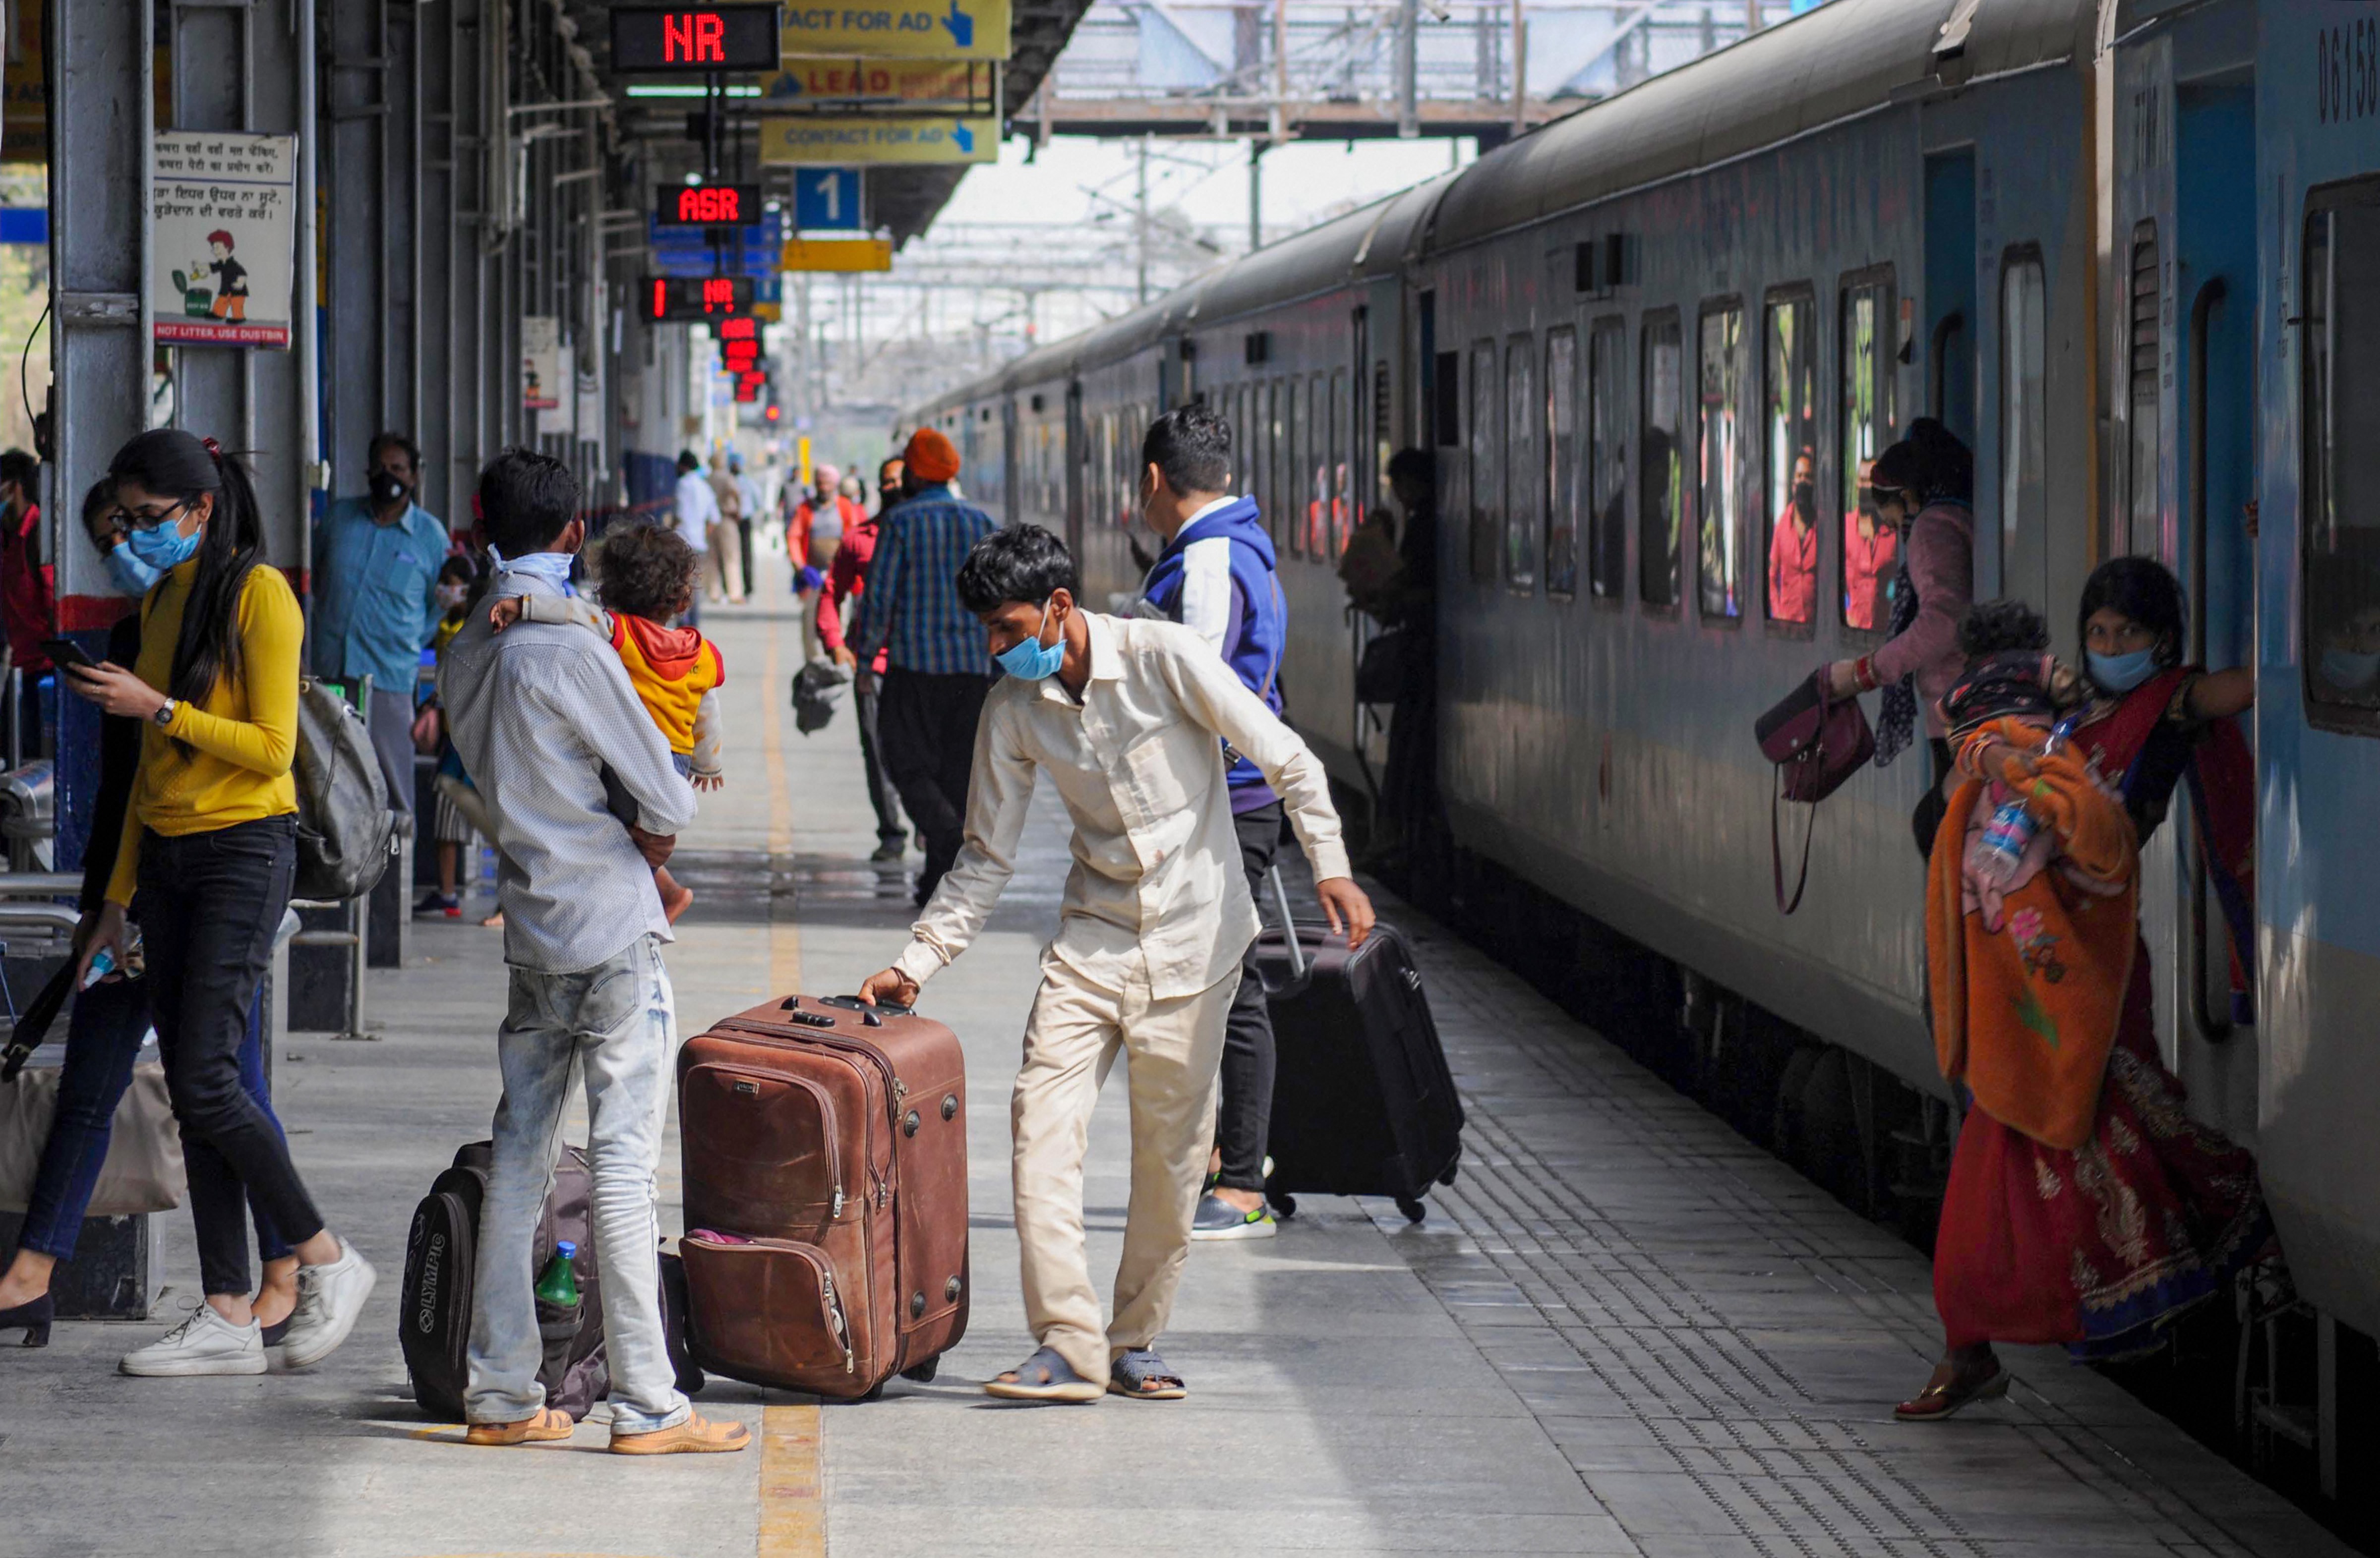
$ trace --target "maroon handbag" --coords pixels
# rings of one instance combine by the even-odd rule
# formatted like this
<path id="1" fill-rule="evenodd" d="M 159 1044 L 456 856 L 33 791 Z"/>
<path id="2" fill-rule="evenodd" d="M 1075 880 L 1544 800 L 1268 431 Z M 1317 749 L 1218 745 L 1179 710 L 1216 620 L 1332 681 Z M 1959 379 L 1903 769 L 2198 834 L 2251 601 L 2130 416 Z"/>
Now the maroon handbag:
<path id="1" fill-rule="evenodd" d="M 1872 759 L 1875 748 L 1872 731 L 1855 697 L 1838 699 L 1829 690 L 1827 669 L 1822 667 L 1760 717 L 1755 725 L 1755 736 L 1764 755 L 1776 766 L 1771 811 L 1772 873 L 1778 908 L 1789 916 L 1797 910 L 1805 887 L 1815 814 L 1805 835 L 1799 874 L 1789 901 L 1784 885 L 1778 803 L 1781 799 L 1815 805 Z"/>

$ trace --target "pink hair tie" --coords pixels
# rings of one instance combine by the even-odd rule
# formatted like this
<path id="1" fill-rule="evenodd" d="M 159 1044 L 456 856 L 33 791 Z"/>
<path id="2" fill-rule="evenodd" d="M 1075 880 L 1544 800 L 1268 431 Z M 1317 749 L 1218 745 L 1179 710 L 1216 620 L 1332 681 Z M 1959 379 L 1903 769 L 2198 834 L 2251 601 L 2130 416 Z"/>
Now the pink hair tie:
<path id="1" fill-rule="evenodd" d="M 201 439 L 202 445 L 211 457 L 220 465 L 223 458 L 223 452 L 217 441 L 210 436 Z"/>

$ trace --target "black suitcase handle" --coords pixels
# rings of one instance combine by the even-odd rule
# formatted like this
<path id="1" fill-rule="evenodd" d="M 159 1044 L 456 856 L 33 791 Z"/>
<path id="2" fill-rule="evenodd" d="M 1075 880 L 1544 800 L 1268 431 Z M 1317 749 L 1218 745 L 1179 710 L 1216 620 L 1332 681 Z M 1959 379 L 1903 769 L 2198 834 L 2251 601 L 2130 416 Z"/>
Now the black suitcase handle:
<path id="1" fill-rule="evenodd" d="M 1282 932 L 1293 982 L 1305 979 L 1307 970 L 1307 960 L 1299 937 L 1283 876 L 1277 863 L 1268 866 L 1268 876 L 1271 895 L 1280 914 Z"/>

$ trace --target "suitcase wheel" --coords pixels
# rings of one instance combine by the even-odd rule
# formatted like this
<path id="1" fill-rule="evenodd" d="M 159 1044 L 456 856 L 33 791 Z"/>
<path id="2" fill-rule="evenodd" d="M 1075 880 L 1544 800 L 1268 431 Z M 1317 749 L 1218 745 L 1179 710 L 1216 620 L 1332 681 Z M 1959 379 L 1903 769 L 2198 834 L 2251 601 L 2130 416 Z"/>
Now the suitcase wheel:
<path id="1" fill-rule="evenodd" d="M 876 1402 L 881 1399 L 885 1389 L 885 1383 L 880 1380 L 861 1396 L 856 1398 L 858 1402 L 864 1404 Z"/>
<path id="2" fill-rule="evenodd" d="M 921 1383 L 930 1383 L 936 1378 L 939 1369 L 939 1357 L 901 1371 L 901 1377 Z"/>
<path id="3" fill-rule="evenodd" d="M 1456 1182 L 1459 1171 L 1459 1161 L 1451 1163 L 1438 1178 L 1437 1182 L 1443 1186 L 1451 1186 Z"/>
<path id="4" fill-rule="evenodd" d="M 1409 1197 L 1398 1197 L 1395 1202 L 1397 1208 L 1411 1224 L 1420 1224 L 1426 1218 L 1427 1209 L 1423 1202 L 1417 1199 Z"/>
<path id="5" fill-rule="evenodd" d="M 1283 1193 L 1268 1194 L 1267 1201 L 1279 1218 L 1286 1219 L 1294 1217 L 1297 1204 L 1293 1195 Z"/>

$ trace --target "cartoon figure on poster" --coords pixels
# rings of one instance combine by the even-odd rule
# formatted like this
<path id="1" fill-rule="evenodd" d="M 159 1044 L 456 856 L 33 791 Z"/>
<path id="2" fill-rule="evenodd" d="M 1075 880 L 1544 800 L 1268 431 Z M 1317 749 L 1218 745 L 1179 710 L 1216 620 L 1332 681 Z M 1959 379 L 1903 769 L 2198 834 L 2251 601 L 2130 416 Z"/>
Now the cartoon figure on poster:
<path id="1" fill-rule="evenodd" d="M 248 272 L 234 256 L 236 241 L 230 230 L 217 229 L 206 236 L 212 260 L 193 261 L 187 273 L 176 272 L 175 280 L 185 295 L 184 313 L 188 317 L 246 321 L 249 296 Z M 215 278 L 216 289 L 211 296 L 200 279 L 211 274 Z"/>
<path id="2" fill-rule="evenodd" d="M 156 341 L 181 344 L 286 349 L 290 343 L 294 286 L 296 138 L 222 132 L 160 132 L 152 151 L 153 191 L 151 298 Z"/>

